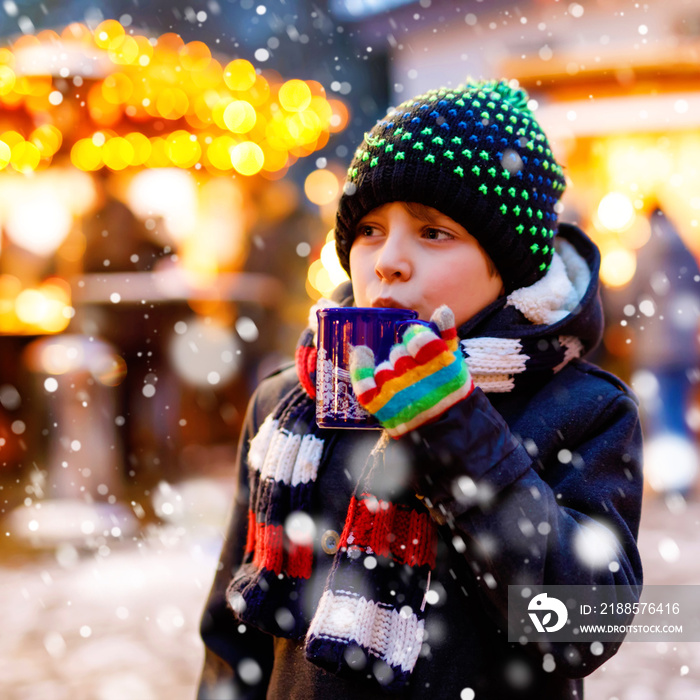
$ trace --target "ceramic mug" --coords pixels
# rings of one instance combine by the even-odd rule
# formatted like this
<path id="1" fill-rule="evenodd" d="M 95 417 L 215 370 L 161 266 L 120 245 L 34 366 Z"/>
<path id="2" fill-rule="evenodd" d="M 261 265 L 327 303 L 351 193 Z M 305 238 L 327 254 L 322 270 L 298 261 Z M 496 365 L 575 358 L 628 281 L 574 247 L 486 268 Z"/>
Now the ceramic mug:
<path id="1" fill-rule="evenodd" d="M 376 364 L 388 359 L 392 346 L 400 340 L 405 329 L 412 323 L 427 325 L 436 330 L 432 324 L 416 320 L 418 316 L 417 312 L 405 309 L 383 308 L 332 307 L 318 310 L 317 360 L 316 383 L 316 421 L 320 428 L 380 428 L 378 421 L 360 405 L 353 391 L 349 372 L 351 348 L 364 344 L 371 348 L 374 353 Z"/>

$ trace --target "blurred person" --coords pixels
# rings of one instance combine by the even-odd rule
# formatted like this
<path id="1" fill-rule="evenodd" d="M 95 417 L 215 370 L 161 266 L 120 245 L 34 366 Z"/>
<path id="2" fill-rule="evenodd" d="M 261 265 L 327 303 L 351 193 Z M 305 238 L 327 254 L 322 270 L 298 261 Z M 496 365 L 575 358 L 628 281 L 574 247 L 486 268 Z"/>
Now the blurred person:
<path id="1" fill-rule="evenodd" d="M 236 493 L 230 527 L 200 629 L 207 649 L 198 698 L 380 698 L 389 692 L 403 698 L 444 697 L 581 699 L 582 679 L 614 655 L 620 643 L 517 644 L 506 641 L 509 584 L 616 586 L 622 600 L 638 600 L 643 573 L 636 542 L 642 498 L 641 438 L 635 397 L 619 379 L 582 359 L 602 337 L 602 312 L 598 291 L 599 251 L 577 227 L 558 222 L 555 207 L 564 189 L 564 177 L 522 92 L 503 82 L 470 81 L 459 88 L 434 90 L 401 104 L 367 133 L 350 166 L 336 220 L 337 253 L 352 282 L 336 290 L 334 305 L 411 308 L 438 331 L 414 324 L 379 367 L 368 347 L 355 348 L 350 371 L 356 397 L 383 427 L 383 431 L 321 429 L 315 425 L 315 314 L 300 340 L 294 365 L 263 380 L 251 400 L 239 446 Z"/>
<path id="2" fill-rule="evenodd" d="M 649 241 L 638 250 L 636 272 L 631 282 L 622 289 L 607 289 L 604 297 L 609 321 L 615 324 L 624 321 L 630 337 L 630 359 L 633 383 L 640 396 L 646 448 L 647 477 L 655 491 L 688 493 L 696 480 L 698 469 L 698 458 L 695 434 L 688 421 L 700 364 L 700 346 L 698 339 L 700 316 L 700 272 L 697 262 L 662 209 L 656 205 L 649 215 L 651 231 Z"/>

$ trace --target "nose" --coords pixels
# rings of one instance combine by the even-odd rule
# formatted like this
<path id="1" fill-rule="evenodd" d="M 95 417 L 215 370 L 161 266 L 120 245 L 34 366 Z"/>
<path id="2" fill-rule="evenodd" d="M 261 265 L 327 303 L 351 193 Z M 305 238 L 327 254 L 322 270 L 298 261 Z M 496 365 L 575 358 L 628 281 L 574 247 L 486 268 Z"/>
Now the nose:
<path id="1" fill-rule="evenodd" d="M 375 272 L 380 279 L 389 281 L 400 280 L 404 281 L 410 278 L 412 268 L 409 250 L 405 240 L 399 235 L 393 235 L 389 234 L 380 249 L 375 264 Z"/>

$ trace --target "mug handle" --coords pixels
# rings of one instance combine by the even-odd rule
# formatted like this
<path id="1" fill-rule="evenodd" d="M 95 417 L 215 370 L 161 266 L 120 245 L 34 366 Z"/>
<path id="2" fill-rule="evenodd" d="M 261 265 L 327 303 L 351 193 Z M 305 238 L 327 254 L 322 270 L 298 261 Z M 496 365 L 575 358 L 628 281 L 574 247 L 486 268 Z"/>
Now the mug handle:
<path id="1" fill-rule="evenodd" d="M 395 324 L 395 332 L 396 342 L 402 342 L 403 336 L 410 325 L 419 325 L 427 327 L 435 333 L 439 338 L 441 335 L 440 331 L 437 326 L 437 325 L 431 322 L 415 319 L 400 321 Z"/>

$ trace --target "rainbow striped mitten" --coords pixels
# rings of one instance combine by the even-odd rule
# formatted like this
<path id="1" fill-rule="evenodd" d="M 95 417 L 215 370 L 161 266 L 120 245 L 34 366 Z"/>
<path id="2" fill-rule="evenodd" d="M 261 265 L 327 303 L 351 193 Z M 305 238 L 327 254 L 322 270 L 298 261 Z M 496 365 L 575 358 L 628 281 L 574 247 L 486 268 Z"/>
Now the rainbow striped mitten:
<path id="1" fill-rule="evenodd" d="M 409 327 L 400 343 L 395 344 L 390 351 L 389 359 L 376 366 L 373 351 L 364 345 L 354 348 L 351 355 L 350 371 L 353 388 L 360 404 L 377 419 L 391 436 L 396 438 L 438 417 L 453 405 L 470 395 L 474 387 L 467 365 L 459 348 L 453 312 L 444 304 L 433 313 L 431 320 L 440 330 L 440 337 L 428 327 L 416 324 Z"/>

